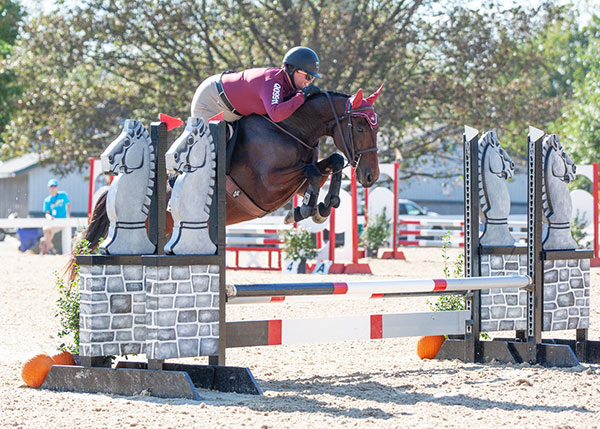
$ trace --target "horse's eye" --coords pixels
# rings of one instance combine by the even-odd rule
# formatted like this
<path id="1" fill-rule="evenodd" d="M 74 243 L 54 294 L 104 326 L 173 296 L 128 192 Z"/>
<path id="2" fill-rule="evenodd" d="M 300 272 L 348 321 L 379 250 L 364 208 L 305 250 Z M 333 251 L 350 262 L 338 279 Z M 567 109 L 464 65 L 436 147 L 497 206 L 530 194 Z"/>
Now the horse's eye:
<path id="1" fill-rule="evenodd" d="M 127 147 L 129 146 L 131 142 L 130 141 L 129 139 L 126 139 L 123 143 L 124 146 Z"/>
<path id="2" fill-rule="evenodd" d="M 187 141 L 188 146 L 189 145 L 192 145 L 194 141 L 193 137 L 189 137 Z"/>
<path id="3" fill-rule="evenodd" d="M 357 132 L 362 133 L 364 132 L 364 128 L 362 126 L 358 126 L 356 127 L 357 131 Z"/>

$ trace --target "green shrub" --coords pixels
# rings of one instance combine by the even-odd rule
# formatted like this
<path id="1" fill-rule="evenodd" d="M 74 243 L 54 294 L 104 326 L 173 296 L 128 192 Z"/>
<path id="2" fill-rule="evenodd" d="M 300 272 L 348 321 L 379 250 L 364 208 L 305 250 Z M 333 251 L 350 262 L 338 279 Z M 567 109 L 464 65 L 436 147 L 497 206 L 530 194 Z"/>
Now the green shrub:
<path id="1" fill-rule="evenodd" d="M 444 267 L 443 268 L 445 278 L 460 278 L 464 276 L 464 253 L 461 253 L 454 262 L 454 266 L 452 272 L 450 271 L 448 251 L 450 240 L 450 232 L 448 231 L 443 237 L 442 255 Z M 466 309 L 463 295 L 442 295 L 434 302 L 426 301 L 432 311 L 445 311 L 462 310 Z"/>
<path id="2" fill-rule="evenodd" d="M 64 343 L 60 345 L 60 350 L 67 350 L 75 353 L 79 353 L 79 329 L 80 313 L 79 309 L 80 299 L 79 291 L 80 285 L 79 266 L 74 265 L 75 277 L 69 284 L 65 284 L 65 280 L 58 272 L 54 272 L 59 297 L 56 303 L 57 307 L 55 317 L 59 318 L 60 328 L 58 335 L 59 338 L 70 338 L 73 342 L 68 344 Z M 86 254 L 97 253 L 97 250 L 93 251 L 89 247 L 89 242 L 85 239 L 75 245 L 75 254 Z"/>
<path id="3" fill-rule="evenodd" d="M 374 217 L 372 220 L 363 231 L 361 235 L 361 240 L 364 246 L 369 249 L 378 249 L 387 243 L 391 230 L 391 226 L 386 215 L 386 208 L 384 207 L 382 212 Z"/>
<path id="4" fill-rule="evenodd" d="M 294 228 L 284 231 L 281 235 L 283 242 L 283 250 L 289 260 L 299 260 L 303 259 L 307 260 L 315 258 L 318 252 L 313 241 L 311 233 L 305 229 L 299 228 Z"/>

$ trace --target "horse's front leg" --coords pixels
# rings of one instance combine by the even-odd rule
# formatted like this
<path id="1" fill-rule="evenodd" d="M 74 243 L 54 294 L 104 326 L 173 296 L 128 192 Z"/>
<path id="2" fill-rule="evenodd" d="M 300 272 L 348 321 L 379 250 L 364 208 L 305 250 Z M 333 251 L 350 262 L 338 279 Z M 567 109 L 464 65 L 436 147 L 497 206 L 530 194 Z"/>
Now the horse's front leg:
<path id="1" fill-rule="evenodd" d="M 294 222 L 298 222 L 311 216 L 316 213 L 316 208 L 322 175 L 321 173 L 315 164 L 308 164 L 305 168 L 304 174 L 307 180 L 307 186 L 301 206 L 293 208 L 287 213 L 284 219 L 284 224 L 289 224 Z"/>
<path id="2" fill-rule="evenodd" d="M 321 168 L 321 170 L 328 170 L 333 172 L 330 183 L 329 190 L 322 203 L 319 203 L 317 210 L 312 218 L 315 223 L 323 223 L 329 216 L 331 212 L 331 207 L 335 208 L 339 207 L 340 201 L 339 195 L 342 178 L 342 170 L 344 166 L 344 157 L 336 153 L 326 159 L 324 164 L 318 166 L 326 168 Z"/>

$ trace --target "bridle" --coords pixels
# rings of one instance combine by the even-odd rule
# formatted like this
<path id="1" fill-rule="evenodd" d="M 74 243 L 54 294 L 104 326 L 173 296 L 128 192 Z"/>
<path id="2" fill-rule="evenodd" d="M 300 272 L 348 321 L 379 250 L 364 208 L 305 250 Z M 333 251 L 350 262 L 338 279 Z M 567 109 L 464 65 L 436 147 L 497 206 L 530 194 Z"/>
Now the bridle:
<path id="1" fill-rule="evenodd" d="M 331 107 L 335 119 L 331 121 L 326 125 L 326 129 L 331 131 L 330 135 L 333 135 L 333 129 L 337 126 L 340 130 L 340 134 L 342 138 L 344 153 L 348 161 L 343 168 L 349 165 L 356 169 L 364 153 L 378 151 L 376 144 L 372 147 L 359 150 L 355 150 L 352 130 L 352 116 L 367 116 L 362 112 L 375 110 L 372 106 L 363 106 L 358 108 L 352 109 L 350 101 L 350 97 L 346 102 L 344 115 L 338 116 L 329 91 L 321 91 L 326 95 Z M 305 147 L 314 151 L 319 145 L 311 146 L 271 119 L 266 115 L 260 115 L 265 119 Z M 376 125 L 367 117 L 367 122 L 369 123 L 372 141 L 376 143 Z M 345 136 L 341 126 L 341 120 L 348 119 L 348 140 Z"/>
<path id="2" fill-rule="evenodd" d="M 333 128 L 338 127 L 339 129 L 342 140 L 344 152 L 348 161 L 346 165 L 350 165 L 355 169 L 356 169 L 361 159 L 363 154 L 374 151 L 378 151 L 376 144 L 372 147 L 370 147 L 356 151 L 354 144 L 352 128 L 352 116 L 366 116 L 365 114 L 359 112 L 374 111 L 373 106 L 364 106 L 353 109 L 349 98 L 346 102 L 345 112 L 342 116 L 338 116 L 329 92 L 325 91 L 324 92 L 330 104 L 335 119 L 327 125 L 327 130 L 331 129 L 333 136 Z M 367 122 L 369 123 L 372 141 L 376 143 L 376 129 L 367 116 Z M 341 120 L 347 119 L 348 140 L 345 136 L 341 126 Z"/>

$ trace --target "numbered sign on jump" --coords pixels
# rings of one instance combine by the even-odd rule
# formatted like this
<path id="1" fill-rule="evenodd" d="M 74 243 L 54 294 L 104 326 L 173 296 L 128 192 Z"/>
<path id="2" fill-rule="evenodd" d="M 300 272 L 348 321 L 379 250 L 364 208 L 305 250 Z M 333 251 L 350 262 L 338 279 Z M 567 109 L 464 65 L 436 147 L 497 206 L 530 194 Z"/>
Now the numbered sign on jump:
<path id="1" fill-rule="evenodd" d="M 321 261 L 317 262 L 312 272 L 312 274 L 328 274 L 330 268 L 332 264 L 332 261 Z"/>
<path id="2" fill-rule="evenodd" d="M 285 260 L 284 263 L 283 267 L 283 271 L 293 274 L 297 274 L 299 269 L 300 264 L 301 260 Z"/>

